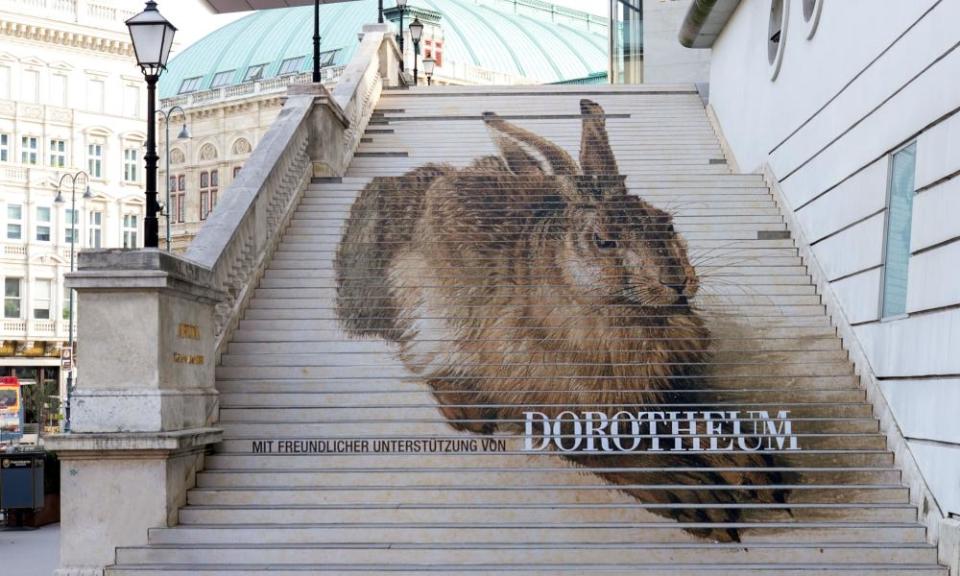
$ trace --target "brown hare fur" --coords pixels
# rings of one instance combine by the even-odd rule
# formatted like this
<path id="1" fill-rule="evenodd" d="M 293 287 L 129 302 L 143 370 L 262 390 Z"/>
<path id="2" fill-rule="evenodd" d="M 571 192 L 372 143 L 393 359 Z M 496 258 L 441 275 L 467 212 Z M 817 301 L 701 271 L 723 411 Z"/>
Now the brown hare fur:
<path id="1" fill-rule="evenodd" d="M 350 334 L 379 337 L 399 343 L 399 357 L 431 387 L 444 415 L 454 428 L 476 432 L 520 431 L 525 410 L 537 410 L 553 417 L 566 410 L 634 411 L 678 401 L 673 391 L 697 387 L 696 369 L 709 361 L 709 329 L 689 304 L 699 289 L 698 275 L 688 260 L 686 242 L 674 231 L 671 216 L 637 197 L 628 194 L 607 137 L 604 110 L 594 102 L 583 99 L 580 165 L 557 145 L 488 113 L 484 117 L 501 153 L 460 169 L 445 165 L 426 165 L 398 178 L 376 178 L 354 203 L 336 258 L 339 319 Z M 721 485 L 728 489 L 712 491 L 707 501 L 700 490 L 625 490 L 643 502 L 667 504 L 735 504 L 741 502 L 784 502 L 783 492 L 751 489 L 750 485 L 780 483 L 778 475 L 761 470 L 771 464 L 764 454 L 685 453 L 658 455 L 656 467 L 673 468 L 652 484 Z M 615 484 L 635 484 L 628 470 L 644 466 L 644 454 L 599 455 L 581 452 L 563 455 L 581 466 L 606 469 L 599 474 Z M 742 519 L 737 508 L 697 507 L 657 512 L 684 522 L 735 522 Z M 740 540 L 737 529 L 715 528 L 693 532 L 723 541 Z M 726 472 L 706 469 L 738 467 L 754 470 Z"/>

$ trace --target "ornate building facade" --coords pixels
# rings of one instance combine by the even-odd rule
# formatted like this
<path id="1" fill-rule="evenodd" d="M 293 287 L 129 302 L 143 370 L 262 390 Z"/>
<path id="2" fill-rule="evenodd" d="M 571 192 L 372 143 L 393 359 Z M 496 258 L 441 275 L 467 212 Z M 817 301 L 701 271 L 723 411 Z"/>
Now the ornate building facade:
<path id="1" fill-rule="evenodd" d="M 0 216 L 3 220 L 0 230 L 0 270 L 4 293 L 3 319 L 0 323 L 0 375 L 16 375 L 24 384 L 42 387 L 36 398 L 53 398 L 34 408 L 36 419 L 49 426 L 57 422 L 57 398 L 64 395 L 65 378 L 60 356 L 69 335 L 70 297 L 62 279 L 71 267 L 71 244 L 76 251 L 88 248 L 136 247 L 142 244 L 143 186 L 143 143 L 145 139 L 145 91 L 123 21 L 133 14 L 112 0 L 0 0 Z M 74 207 L 71 180 L 63 176 L 84 173 L 77 181 Z"/>

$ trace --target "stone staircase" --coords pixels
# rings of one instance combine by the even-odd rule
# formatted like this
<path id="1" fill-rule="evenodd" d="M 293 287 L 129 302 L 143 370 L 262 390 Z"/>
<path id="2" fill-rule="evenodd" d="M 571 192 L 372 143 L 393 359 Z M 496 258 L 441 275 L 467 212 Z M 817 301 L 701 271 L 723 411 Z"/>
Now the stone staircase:
<path id="1" fill-rule="evenodd" d="M 644 87 L 426 88 L 385 92 L 347 176 L 310 185 L 217 371 L 224 442 L 209 456 L 175 528 L 153 529 L 146 547 L 120 548 L 110 576 L 278 574 L 483 574 L 728 575 L 887 574 L 944 575 L 890 450 L 770 192 L 759 175 L 731 174 L 697 93 L 687 86 Z M 600 199 L 627 207 L 603 218 L 584 233 L 602 255 L 622 249 L 633 223 L 647 230 L 639 246 L 658 246 L 651 261 L 617 256 L 679 291 L 670 304 L 643 304 L 642 339 L 622 329 L 608 364 L 585 368 L 589 352 L 571 351 L 550 337 L 594 326 L 573 301 L 546 302 L 548 314 L 529 312 L 555 291 L 532 297 L 522 306 L 505 305 L 515 316 L 493 314 L 477 284 L 491 274 L 515 289 L 539 285 L 528 274 L 548 267 L 528 265 L 526 279 L 502 272 L 523 253 L 495 262 L 478 259 L 484 242 L 516 246 L 513 236 L 540 231 L 529 215 L 503 206 L 487 185 L 498 180 L 427 169 L 405 180 L 377 180 L 377 210 L 363 207 L 361 193 L 377 177 L 396 177 L 435 162 L 465 168 L 481 157 L 508 156 L 482 170 L 557 170 L 563 163 L 511 124 L 563 147 L 587 169 L 581 141 L 587 99 L 603 107 L 608 138 L 629 192 L 659 209 L 637 217 L 638 203 Z M 681 441 L 688 452 L 643 450 L 628 454 L 528 449 L 529 430 L 517 411 L 622 411 L 695 412 L 696 435 L 682 437 L 664 423 L 662 444 Z M 370 275 L 392 287 L 394 300 L 419 295 L 403 306 L 374 305 L 366 310 L 367 332 L 347 326 L 342 317 L 355 304 L 343 286 L 349 242 L 374 238 L 370 245 L 409 244 L 419 236 L 420 252 L 393 252 L 390 273 L 371 265 Z M 788 411 L 797 450 L 711 452 L 705 411 Z M 543 199 L 544 221 L 556 216 L 549 204 L 570 203 L 556 176 L 538 174 L 529 180 L 512 175 L 502 185 Z M 443 194 L 433 201 L 414 191 L 445 177 L 466 191 L 478 210 L 442 216 Z M 684 238 L 700 284 L 695 295 L 671 242 L 674 232 Z M 702 317 L 705 327 L 694 338 L 663 319 L 676 314 Z M 638 366 L 668 365 L 668 379 L 631 379 Z M 507 392 L 492 383 L 489 365 L 525 383 Z M 645 339 L 669 342 L 663 363 L 644 353 Z M 579 271 L 602 287 L 617 270 L 587 268 Z M 600 178 L 565 179 L 586 188 L 618 186 L 619 181 Z M 675 366 L 672 346 L 696 350 L 689 366 Z M 468 234 L 492 218 L 501 220 L 487 241 Z M 607 405 L 581 389 L 600 385 L 615 389 Z M 534 376 L 546 362 L 557 378 L 537 387 Z M 434 284 L 459 281 L 459 303 Z M 458 332 L 449 326 L 467 316 L 478 323 Z M 780 431 L 749 437 L 770 447 Z M 365 296 L 381 300 L 387 286 L 374 284 Z M 388 337 L 387 317 L 407 331 Z M 344 231 L 370 223 L 367 237 Z M 431 259 L 427 247 L 445 242 L 452 240 Z M 508 345 L 490 338 L 495 324 Z M 545 397 L 584 399 L 550 404 Z M 416 228 L 436 218 L 441 228 Z M 543 352 L 529 353 L 534 336 Z M 695 437 L 704 451 L 689 452 Z"/>

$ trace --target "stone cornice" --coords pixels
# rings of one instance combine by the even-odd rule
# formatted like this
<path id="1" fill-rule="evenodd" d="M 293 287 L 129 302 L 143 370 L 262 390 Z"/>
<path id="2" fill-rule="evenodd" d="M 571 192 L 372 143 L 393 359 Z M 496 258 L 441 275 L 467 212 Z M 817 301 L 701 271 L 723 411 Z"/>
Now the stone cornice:
<path id="1" fill-rule="evenodd" d="M 37 24 L 31 24 L 13 21 L 0 17 L 0 36 L 45 43 L 109 54 L 124 57 L 134 57 L 131 42 L 123 41 L 80 32 L 73 32 Z"/>

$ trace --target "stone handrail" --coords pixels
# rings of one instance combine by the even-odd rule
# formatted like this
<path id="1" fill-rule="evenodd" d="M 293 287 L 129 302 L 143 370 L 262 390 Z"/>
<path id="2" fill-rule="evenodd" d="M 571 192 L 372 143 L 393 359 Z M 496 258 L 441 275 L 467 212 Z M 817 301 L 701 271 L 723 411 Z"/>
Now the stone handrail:
<path id="1" fill-rule="evenodd" d="M 237 315 L 261 268 L 269 257 L 287 215 L 308 181 L 310 161 L 308 150 L 310 132 L 308 124 L 313 106 L 313 97 L 304 95 L 289 98 L 275 121 L 217 207 L 195 238 L 185 255 L 187 259 L 213 271 L 215 283 L 225 293 L 225 300 L 217 305 L 215 313 L 215 332 L 218 337 L 227 332 L 231 318 Z"/>
<path id="2" fill-rule="evenodd" d="M 366 129 L 373 110 L 382 92 L 384 79 L 398 79 L 400 74 L 399 65 L 401 54 L 393 38 L 392 28 L 387 25 L 369 25 L 364 27 L 364 34 L 355 56 L 343 71 L 340 80 L 333 89 L 331 94 L 334 102 L 343 112 L 349 124 L 341 140 L 342 149 L 347 153 L 343 158 L 344 166 L 348 165 Z"/>
<path id="3" fill-rule="evenodd" d="M 365 27 L 360 47 L 331 94 L 321 86 L 292 86 L 280 114 L 196 237 L 185 255 L 187 259 L 213 271 L 217 289 L 225 293 L 225 300 L 217 305 L 215 315 L 218 351 L 237 322 L 240 312 L 247 302 L 275 248 L 281 233 L 311 176 L 341 176 L 349 164 L 379 98 L 385 77 L 394 79 L 398 74 L 399 51 L 387 30 L 375 25 Z"/>

